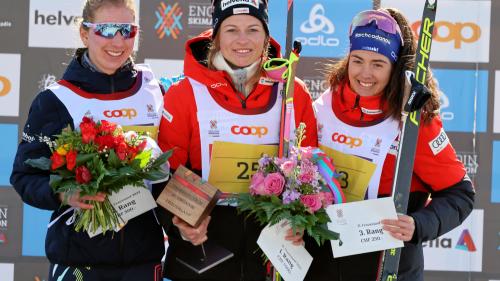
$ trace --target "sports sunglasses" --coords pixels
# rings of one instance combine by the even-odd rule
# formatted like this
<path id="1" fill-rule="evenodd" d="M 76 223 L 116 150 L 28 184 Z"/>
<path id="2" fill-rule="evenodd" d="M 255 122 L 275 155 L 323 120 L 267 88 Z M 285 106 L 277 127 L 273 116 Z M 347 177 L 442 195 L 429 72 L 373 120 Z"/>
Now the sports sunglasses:
<path id="1" fill-rule="evenodd" d="M 95 34 L 102 37 L 109 39 L 114 38 L 118 31 L 125 39 L 134 38 L 137 34 L 138 29 L 138 25 L 133 24 L 129 23 L 97 23 L 83 22 L 82 25 L 88 28 L 92 28 Z"/>
<path id="2" fill-rule="evenodd" d="M 396 34 L 400 37 L 401 41 L 401 45 L 404 46 L 404 43 L 401 31 L 399 26 L 395 19 L 389 14 L 381 11 L 368 10 L 360 13 L 355 16 L 351 24 L 349 35 L 351 36 L 353 31 L 356 27 L 365 26 L 369 24 L 374 21 L 376 22 L 377 28 L 391 34 Z"/>

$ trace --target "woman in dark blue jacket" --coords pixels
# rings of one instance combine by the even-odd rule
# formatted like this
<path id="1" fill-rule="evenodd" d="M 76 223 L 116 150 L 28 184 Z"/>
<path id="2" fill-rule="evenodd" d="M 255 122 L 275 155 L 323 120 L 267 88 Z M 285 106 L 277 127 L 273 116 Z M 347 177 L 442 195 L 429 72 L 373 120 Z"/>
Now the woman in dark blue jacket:
<path id="1" fill-rule="evenodd" d="M 70 207 L 88 209 L 90 200 L 104 201 L 104 194 L 81 197 L 77 193 L 64 200 L 65 194 L 55 194 L 49 185 L 49 173 L 27 166 L 24 161 L 31 158 L 50 157 L 51 153 L 46 141 L 52 139 L 69 125 L 74 129 L 85 115 L 91 115 L 96 120 L 108 120 L 126 126 L 143 126 L 145 130 L 155 133 L 158 129 L 163 105 L 162 90 L 147 67 L 134 64 L 131 58 L 138 27 L 135 23 L 135 5 L 133 0 L 87 0 L 83 10 L 83 21 L 80 27 L 80 36 L 86 48 L 78 49 L 74 57 L 64 74 L 62 79 L 37 95 L 31 106 L 21 142 L 18 149 L 11 177 L 11 183 L 26 203 L 38 208 L 54 211 L 46 238 L 46 253 L 51 265 L 49 280 L 68 281 L 82 276 L 84 281 L 103 280 L 120 280 L 124 281 L 149 280 L 161 280 L 161 259 L 164 253 L 164 243 L 162 231 L 153 211 L 147 212 L 131 220 L 117 233 L 108 232 L 91 238 L 86 231 L 75 232 L 70 220 L 72 212 L 66 212 Z"/>

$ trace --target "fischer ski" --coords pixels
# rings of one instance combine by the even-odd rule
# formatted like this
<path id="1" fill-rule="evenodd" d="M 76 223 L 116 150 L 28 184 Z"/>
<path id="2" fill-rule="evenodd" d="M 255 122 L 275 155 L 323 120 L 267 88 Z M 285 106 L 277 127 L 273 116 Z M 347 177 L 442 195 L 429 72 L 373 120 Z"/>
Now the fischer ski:
<path id="1" fill-rule="evenodd" d="M 409 71 L 406 72 L 406 79 L 411 82 L 411 88 L 408 99 L 402 111 L 402 128 L 398 150 L 398 154 L 394 174 L 394 180 L 392 190 L 393 197 L 397 213 L 406 214 L 409 197 L 415 155 L 421 115 L 420 109 L 430 96 L 430 93 L 424 87 L 427 76 L 435 18 L 437 7 L 437 0 L 426 0 L 421 23 L 420 32 L 416 53 L 416 59 L 413 73 Z M 387 249 L 382 253 L 377 279 L 379 281 L 393 281 L 397 280 L 401 248 Z"/>

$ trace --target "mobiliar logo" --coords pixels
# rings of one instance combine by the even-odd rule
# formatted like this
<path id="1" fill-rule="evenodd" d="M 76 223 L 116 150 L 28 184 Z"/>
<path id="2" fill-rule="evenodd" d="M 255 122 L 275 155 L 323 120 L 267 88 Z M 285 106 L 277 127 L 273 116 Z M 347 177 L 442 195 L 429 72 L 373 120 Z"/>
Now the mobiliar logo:
<path id="1" fill-rule="evenodd" d="M 436 18 L 432 44 L 431 61 L 458 62 L 476 62 L 489 63 L 489 58 L 491 11 L 491 1 L 479 1 L 466 0 L 458 2 L 452 1 L 443 1 L 439 2 Z M 411 24 L 413 30 L 417 36 L 421 25 L 421 16 L 423 5 L 423 1 L 382 0 L 381 7 L 395 7 L 401 10 L 408 18 Z"/>
<path id="2" fill-rule="evenodd" d="M 0 54 L 0 116 L 18 117 L 19 113 L 20 83 L 21 59 L 21 54 Z"/>
<path id="3" fill-rule="evenodd" d="M 433 240 L 422 243 L 424 254 L 424 264 L 425 270 L 447 271 L 478 272 L 482 271 L 483 238 L 484 210 L 475 209 L 461 225 Z"/>
<path id="4" fill-rule="evenodd" d="M 454 248 L 460 250 L 471 252 L 475 252 L 477 250 L 474 242 L 469 230 L 465 228 L 462 232 L 458 240 L 453 247 L 454 242 L 452 238 L 437 238 L 433 240 L 429 241 L 423 243 L 423 247 L 434 248 L 450 249 Z"/>
<path id="5" fill-rule="evenodd" d="M 52 0 L 48 1 L 42 0 L 30 0 L 29 15 L 29 47 L 54 48 L 76 48 L 83 47 L 79 34 L 79 25 L 82 19 L 82 8 L 85 0 Z M 139 12 L 140 0 L 136 0 L 136 21 L 139 22 Z M 138 36 L 135 42 L 134 50 L 137 50 Z"/>

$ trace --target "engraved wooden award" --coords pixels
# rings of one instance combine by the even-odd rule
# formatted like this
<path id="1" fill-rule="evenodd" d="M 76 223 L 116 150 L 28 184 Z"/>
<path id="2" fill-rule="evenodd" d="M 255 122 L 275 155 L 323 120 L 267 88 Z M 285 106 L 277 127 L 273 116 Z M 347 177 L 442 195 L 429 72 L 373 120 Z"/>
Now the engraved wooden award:
<path id="1" fill-rule="evenodd" d="M 198 227 L 201 222 L 207 217 L 215 206 L 221 193 L 218 189 L 207 182 L 203 181 L 199 176 L 185 167 L 180 165 L 158 198 L 157 203 L 161 206 L 193 227 Z M 181 263 L 199 274 L 204 272 L 230 258 L 235 254 L 215 244 L 206 241 L 201 247 L 190 245 L 185 247 L 178 255 L 176 259 Z"/>

